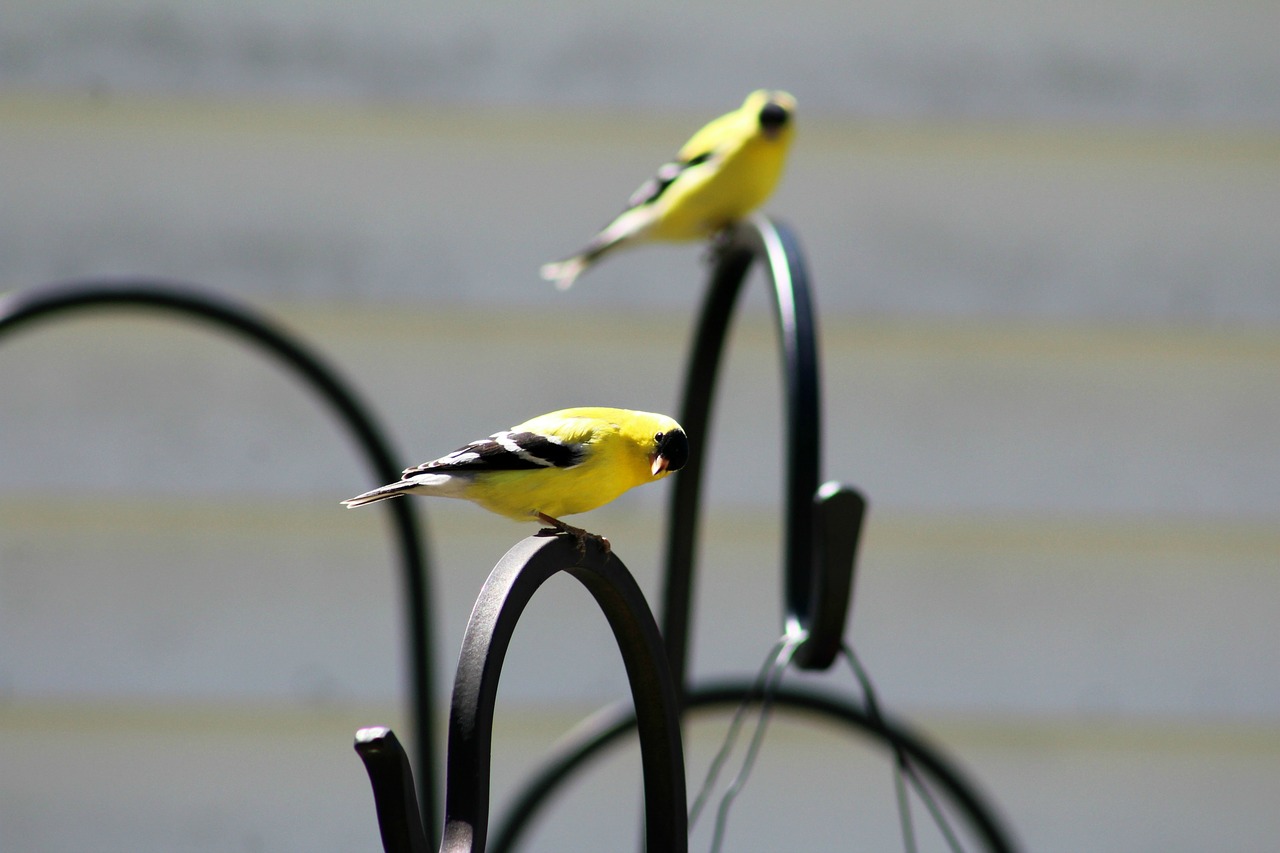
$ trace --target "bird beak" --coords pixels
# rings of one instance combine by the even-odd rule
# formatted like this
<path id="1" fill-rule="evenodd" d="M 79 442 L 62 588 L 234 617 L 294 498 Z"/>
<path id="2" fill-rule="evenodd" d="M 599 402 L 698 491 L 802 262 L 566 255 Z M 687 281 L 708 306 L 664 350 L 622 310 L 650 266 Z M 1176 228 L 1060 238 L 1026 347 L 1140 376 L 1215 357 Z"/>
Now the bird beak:
<path id="1" fill-rule="evenodd" d="M 656 454 L 652 459 L 651 474 L 653 477 L 657 477 L 661 474 L 667 471 L 669 464 L 669 460 L 661 454 Z"/>

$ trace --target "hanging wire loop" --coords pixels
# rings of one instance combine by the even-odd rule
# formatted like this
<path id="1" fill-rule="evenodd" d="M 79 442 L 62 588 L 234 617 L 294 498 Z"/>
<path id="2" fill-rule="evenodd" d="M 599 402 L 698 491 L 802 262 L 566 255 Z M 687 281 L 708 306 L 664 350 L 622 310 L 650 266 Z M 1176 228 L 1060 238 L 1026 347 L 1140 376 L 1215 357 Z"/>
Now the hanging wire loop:
<path id="1" fill-rule="evenodd" d="M 793 230 L 759 213 L 734 227 L 716 248 L 717 255 L 688 364 L 680 420 L 694 447 L 707 448 L 711 408 L 721 358 L 733 312 L 752 263 L 762 263 L 771 292 L 782 357 L 785 404 L 784 571 L 784 628 L 808 634 L 793 662 L 804 670 L 827 670 L 840 652 L 850 601 L 857 544 L 866 502 L 854 488 L 834 482 L 820 485 L 821 445 L 821 411 L 817 327 L 804 258 Z M 677 683 L 684 687 L 704 451 L 694 456 L 677 478 L 670 505 L 662 630 Z"/>
<path id="2" fill-rule="evenodd" d="M 604 614 L 618 644 L 630 684 L 636 717 L 644 782 L 646 849 L 682 853 L 687 850 L 686 791 L 677 694 L 658 627 L 637 583 L 618 558 L 592 543 L 583 556 L 570 536 L 530 537 L 518 543 L 497 563 L 476 600 L 463 640 L 453 692 L 448 735 L 443 853 L 485 850 L 487 834 L 493 718 L 501 666 L 519 617 L 540 586 L 559 571 L 568 572 L 586 587 Z"/>

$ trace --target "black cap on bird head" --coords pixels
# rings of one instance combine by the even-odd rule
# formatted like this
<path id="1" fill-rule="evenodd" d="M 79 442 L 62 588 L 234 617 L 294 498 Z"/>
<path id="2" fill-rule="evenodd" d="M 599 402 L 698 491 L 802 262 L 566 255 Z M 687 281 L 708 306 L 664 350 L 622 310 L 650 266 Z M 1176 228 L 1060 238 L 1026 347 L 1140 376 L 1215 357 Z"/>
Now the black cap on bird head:
<path id="1" fill-rule="evenodd" d="M 765 135 L 770 137 L 776 136 L 791 119 L 791 112 L 786 106 L 774 100 L 770 100 L 761 109 L 759 115 L 759 123 Z"/>
<path id="2" fill-rule="evenodd" d="M 651 474 L 656 477 L 665 472 L 671 472 L 678 471 L 686 465 L 690 456 L 690 447 L 688 439 L 683 430 L 677 428 L 665 433 L 658 433 L 656 437 L 656 447 L 652 462 Z"/>

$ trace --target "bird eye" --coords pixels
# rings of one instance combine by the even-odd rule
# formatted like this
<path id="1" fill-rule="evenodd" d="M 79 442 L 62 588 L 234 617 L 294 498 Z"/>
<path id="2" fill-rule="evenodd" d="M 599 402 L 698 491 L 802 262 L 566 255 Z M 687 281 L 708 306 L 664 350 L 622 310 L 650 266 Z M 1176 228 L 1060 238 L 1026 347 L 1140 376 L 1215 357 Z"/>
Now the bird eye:
<path id="1" fill-rule="evenodd" d="M 776 103 L 771 102 L 765 105 L 761 110 L 759 116 L 759 120 L 762 127 L 771 129 L 780 127 L 786 124 L 789 118 L 788 110 L 784 107 Z"/>
<path id="2" fill-rule="evenodd" d="M 656 434 L 654 439 L 656 444 L 660 445 L 664 437 L 664 433 L 660 432 Z"/>

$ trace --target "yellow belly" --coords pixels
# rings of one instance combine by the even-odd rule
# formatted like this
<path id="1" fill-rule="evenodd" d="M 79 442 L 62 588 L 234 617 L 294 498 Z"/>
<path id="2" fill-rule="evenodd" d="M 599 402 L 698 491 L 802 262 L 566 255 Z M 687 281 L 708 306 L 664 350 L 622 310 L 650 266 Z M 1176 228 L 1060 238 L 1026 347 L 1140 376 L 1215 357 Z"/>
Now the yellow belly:
<path id="1" fill-rule="evenodd" d="M 464 496 L 490 511 L 518 520 L 528 520 L 534 513 L 541 512 L 556 518 L 586 512 L 610 502 L 631 488 L 645 481 L 647 472 L 638 477 L 631 471 L 629 476 L 619 477 L 616 471 L 605 477 L 600 467 L 584 465 L 577 468 L 492 473 L 484 482 L 471 485 Z"/>

